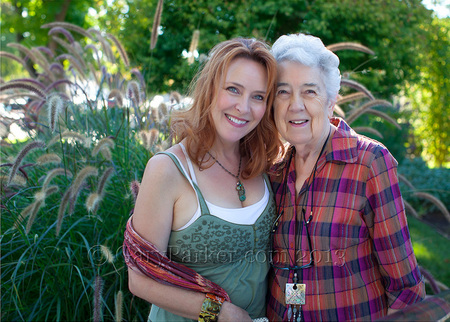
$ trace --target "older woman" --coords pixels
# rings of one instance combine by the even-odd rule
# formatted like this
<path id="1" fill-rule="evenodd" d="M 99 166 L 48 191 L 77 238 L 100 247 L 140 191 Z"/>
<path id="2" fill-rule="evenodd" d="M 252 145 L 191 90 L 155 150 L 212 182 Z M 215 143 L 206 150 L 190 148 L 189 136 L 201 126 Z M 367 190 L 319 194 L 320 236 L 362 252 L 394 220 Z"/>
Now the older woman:
<path id="1" fill-rule="evenodd" d="M 152 304 L 149 321 L 248 321 L 265 315 L 267 286 L 268 264 L 264 259 L 269 247 L 271 222 L 275 219 L 276 207 L 268 178 L 264 173 L 278 153 L 279 147 L 271 109 L 276 88 L 277 65 L 266 44 L 258 40 L 237 38 L 220 43 L 213 48 L 205 64 L 197 76 L 192 96 L 193 103 L 190 109 L 178 113 L 171 121 L 178 143 L 163 153 L 155 155 L 148 161 L 142 180 L 133 215 L 128 222 L 125 233 L 124 253 L 128 268 L 130 292 Z"/>
<path id="2" fill-rule="evenodd" d="M 271 180 L 278 207 L 278 217 L 273 229 L 272 269 L 270 279 L 270 296 L 268 304 L 268 316 L 271 321 L 293 321 L 308 320 L 319 321 L 370 320 L 382 317 L 390 310 L 401 309 L 408 305 L 422 300 L 425 295 L 424 286 L 413 251 L 397 176 L 397 162 L 385 147 L 378 142 L 355 133 L 342 119 L 333 118 L 333 109 L 340 86 L 339 59 L 316 37 L 298 34 L 280 37 L 273 46 L 272 51 L 278 63 L 278 86 L 274 106 L 275 123 L 281 135 L 288 143 L 284 158 L 274 166 Z"/>

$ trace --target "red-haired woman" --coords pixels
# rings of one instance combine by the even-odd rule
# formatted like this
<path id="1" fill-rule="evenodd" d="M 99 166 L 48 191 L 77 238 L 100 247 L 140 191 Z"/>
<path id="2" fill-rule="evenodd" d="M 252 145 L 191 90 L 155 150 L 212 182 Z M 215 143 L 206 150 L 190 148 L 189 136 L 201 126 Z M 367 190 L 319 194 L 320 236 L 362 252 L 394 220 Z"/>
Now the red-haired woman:
<path id="1" fill-rule="evenodd" d="M 220 320 L 245 321 L 264 316 L 267 288 L 269 231 L 275 216 L 275 204 L 269 181 L 265 173 L 269 165 L 276 157 L 281 146 L 271 112 L 276 86 L 276 63 L 265 43 L 256 40 L 239 38 L 223 42 L 213 48 L 204 66 L 195 79 L 192 95 L 193 103 L 189 109 L 173 116 L 172 125 L 178 143 L 166 151 L 151 158 L 146 167 L 132 218 L 128 222 L 125 238 L 125 257 L 129 266 L 129 287 L 132 293 L 153 304 L 149 318 L 153 321 Z"/>

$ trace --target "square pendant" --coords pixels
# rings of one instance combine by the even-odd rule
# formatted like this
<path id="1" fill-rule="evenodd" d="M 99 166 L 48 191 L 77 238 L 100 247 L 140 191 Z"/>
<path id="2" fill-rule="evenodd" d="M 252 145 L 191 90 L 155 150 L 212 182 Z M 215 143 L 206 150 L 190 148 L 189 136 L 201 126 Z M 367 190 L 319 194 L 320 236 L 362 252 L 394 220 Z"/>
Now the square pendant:
<path id="1" fill-rule="evenodd" d="M 287 283 L 286 286 L 285 296 L 286 304 L 289 305 L 304 305 L 305 303 L 305 292 L 306 286 L 305 284 L 291 283 Z"/>

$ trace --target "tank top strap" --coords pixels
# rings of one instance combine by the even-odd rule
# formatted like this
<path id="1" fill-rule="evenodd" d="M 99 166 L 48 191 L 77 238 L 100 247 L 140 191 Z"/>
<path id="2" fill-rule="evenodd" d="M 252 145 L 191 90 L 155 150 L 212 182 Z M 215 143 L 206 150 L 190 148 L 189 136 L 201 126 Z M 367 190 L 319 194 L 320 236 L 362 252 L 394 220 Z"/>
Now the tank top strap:
<path id="1" fill-rule="evenodd" d="M 196 182 L 193 182 L 186 172 L 184 168 L 178 158 L 173 153 L 169 152 L 159 152 L 154 155 L 163 154 L 169 156 L 177 167 L 180 172 L 190 183 L 194 189 L 197 195 L 200 206 L 201 211 L 201 215 L 207 214 L 211 214 L 210 213 L 209 209 L 201 192 Z"/>

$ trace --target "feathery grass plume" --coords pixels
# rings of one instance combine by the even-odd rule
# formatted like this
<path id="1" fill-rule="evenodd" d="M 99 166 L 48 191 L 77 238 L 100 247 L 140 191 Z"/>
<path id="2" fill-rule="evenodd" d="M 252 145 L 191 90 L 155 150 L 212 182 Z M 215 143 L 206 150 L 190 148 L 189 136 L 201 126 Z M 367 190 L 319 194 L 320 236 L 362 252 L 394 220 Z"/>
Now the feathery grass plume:
<path id="1" fill-rule="evenodd" d="M 142 145 L 148 150 L 149 145 L 148 141 L 149 143 L 148 133 L 149 135 L 148 131 L 144 130 L 143 130 L 139 132 L 139 136 L 142 142 Z"/>
<path id="2" fill-rule="evenodd" d="M 339 116 L 343 118 L 345 118 L 345 113 L 341 107 L 335 103 L 333 112 L 337 114 Z"/>
<path id="3" fill-rule="evenodd" d="M 107 262 L 112 264 L 114 262 L 115 258 L 115 257 L 112 252 L 107 246 L 101 245 L 100 246 L 101 252 L 103 256 L 107 261 Z"/>
<path id="4" fill-rule="evenodd" d="M 383 138 L 382 134 L 380 132 L 373 128 L 369 127 L 354 127 L 353 130 L 358 133 L 364 132 L 373 134 L 381 138 Z"/>
<path id="5" fill-rule="evenodd" d="M 104 189 L 106 186 L 106 182 L 107 184 L 108 180 L 114 171 L 114 168 L 112 167 L 108 167 L 103 173 L 100 179 L 99 180 L 98 189 L 97 187 L 97 192 L 99 195 L 103 195 Z"/>
<path id="6" fill-rule="evenodd" d="M 45 148 L 45 143 L 41 141 L 37 140 L 29 143 L 20 151 L 15 160 L 10 170 L 9 177 L 7 185 L 9 185 L 10 184 L 18 169 L 25 156 L 32 150 L 37 148 L 41 148 L 41 149 Z"/>
<path id="7" fill-rule="evenodd" d="M 72 54 L 76 59 L 82 68 L 86 68 L 86 64 L 85 64 L 84 60 L 78 51 L 70 44 L 61 39 L 61 38 L 53 36 L 52 39 L 66 50 L 67 52 Z"/>
<path id="8" fill-rule="evenodd" d="M 53 178 L 54 178 L 59 175 L 64 175 L 70 178 L 72 177 L 72 173 L 70 171 L 63 168 L 56 168 L 49 171 L 44 180 L 42 187 L 43 189 L 47 189 L 47 187 Z"/>
<path id="9" fill-rule="evenodd" d="M 168 115 L 168 109 L 166 104 L 164 103 L 160 103 L 159 107 L 158 105 L 159 119 L 162 120 Z"/>
<path id="10" fill-rule="evenodd" d="M 55 57 L 54 56 L 54 54 L 52 50 L 47 47 L 43 46 L 37 46 L 39 47 L 34 47 L 38 50 L 45 53 L 46 54 L 51 58 Z"/>
<path id="11" fill-rule="evenodd" d="M 333 44 L 326 47 L 328 49 L 333 52 L 339 51 L 342 50 L 351 50 L 363 52 L 369 54 L 374 55 L 376 54 L 372 50 L 367 47 L 357 43 L 349 42 L 342 42 L 334 44 Z"/>
<path id="12" fill-rule="evenodd" d="M 48 153 L 43 155 L 42 155 L 36 160 L 36 164 L 40 165 L 51 164 L 59 164 L 61 163 L 61 159 L 57 154 L 53 153 Z"/>
<path id="13" fill-rule="evenodd" d="M 404 199 L 404 203 L 407 216 L 409 214 L 410 214 L 414 217 L 418 219 L 420 219 L 419 215 L 418 214 L 414 208 L 405 200 Z"/>
<path id="14" fill-rule="evenodd" d="M 341 96 L 337 101 L 336 104 L 342 105 L 347 103 L 362 99 L 369 97 L 363 92 L 357 92 L 345 96 Z"/>
<path id="15" fill-rule="evenodd" d="M 55 79 L 55 76 L 51 70 L 50 69 L 50 64 L 47 59 L 41 52 L 41 51 L 36 48 L 32 48 L 31 51 L 34 55 L 37 64 L 42 67 L 42 68 L 45 72 L 45 76 L 51 80 L 52 81 L 56 80 Z"/>
<path id="16" fill-rule="evenodd" d="M 94 192 L 90 194 L 89 195 L 86 200 L 85 205 L 87 210 L 95 214 L 97 212 L 98 206 L 102 198 L 101 197 L 98 193 Z"/>
<path id="17" fill-rule="evenodd" d="M 156 47 L 158 35 L 159 35 L 159 30 L 163 8 L 163 0 L 159 0 L 157 4 L 156 10 L 155 12 L 154 19 L 152 27 L 151 39 L 150 44 L 150 50 L 152 50 Z"/>
<path id="18" fill-rule="evenodd" d="M 71 33 L 69 31 L 62 27 L 54 27 L 49 30 L 48 35 L 51 36 L 55 35 L 59 33 L 63 34 L 67 39 L 70 43 L 73 43 L 75 40 Z"/>
<path id="19" fill-rule="evenodd" d="M 54 62 L 50 64 L 49 69 L 52 71 L 57 70 L 60 74 L 64 74 L 64 72 L 65 72 L 63 67 L 60 63 Z"/>
<path id="20" fill-rule="evenodd" d="M 63 101 L 60 96 L 56 95 L 53 95 L 48 101 L 48 108 L 47 106 L 48 114 L 48 121 L 52 133 L 56 130 L 56 125 L 59 114 L 63 108 Z"/>
<path id="21" fill-rule="evenodd" d="M 362 92 L 368 97 L 372 100 L 374 100 L 375 99 L 373 95 L 368 89 L 358 82 L 347 79 L 341 79 L 341 86 L 346 86 L 354 89 L 358 91 Z"/>
<path id="22" fill-rule="evenodd" d="M 131 73 L 137 77 L 139 81 L 141 88 L 144 89 L 145 87 L 145 83 L 144 78 L 141 73 L 137 68 L 133 68 L 131 71 Z"/>
<path id="23" fill-rule="evenodd" d="M 368 109 L 367 111 L 366 109 L 366 113 L 369 113 L 377 116 L 385 120 L 394 125 L 397 129 L 401 130 L 401 127 L 399 123 L 398 125 L 398 122 L 387 114 L 383 112 L 376 110 L 372 109 Z"/>
<path id="24" fill-rule="evenodd" d="M 106 33 L 107 38 L 111 39 L 113 41 L 116 46 L 121 57 L 125 66 L 125 67 L 129 67 L 129 59 L 126 52 L 124 48 L 118 39 L 113 35 L 109 33 Z"/>
<path id="25" fill-rule="evenodd" d="M 123 318 L 123 293 L 120 289 L 116 294 L 115 301 L 115 321 L 118 322 L 122 322 Z"/>
<path id="26" fill-rule="evenodd" d="M 30 84 L 34 85 L 43 90 L 45 89 L 45 85 L 41 82 L 35 79 L 29 78 L 17 78 L 19 79 L 14 79 L 10 81 L 13 82 L 19 82 L 32 83 Z"/>
<path id="27" fill-rule="evenodd" d="M 29 215 L 29 216 L 26 228 L 26 234 L 28 234 L 29 233 L 34 222 L 40 209 L 44 204 L 44 201 L 42 200 L 37 200 L 32 204 L 34 205 Z"/>
<path id="28" fill-rule="evenodd" d="M 189 56 L 187 61 L 189 65 L 193 63 L 195 59 L 194 55 L 194 51 L 196 51 L 198 46 L 199 40 L 199 36 L 200 32 L 197 28 L 193 33 L 192 38 L 189 49 L 190 56 Z"/>
<path id="29" fill-rule="evenodd" d="M 96 41 L 95 40 L 90 33 L 89 33 L 84 29 L 76 25 L 70 23 L 64 22 L 51 22 L 53 23 L 48 23 L 41 26 L 42 29 L 49 28 L 60 27 L 65 29 L 74 31 L 84 36 L 89 38 L 94 41 Z"/>
<path id="30" fill-rule="evenodd" d="M 1 122 L 0 123 L 0 138 L 4 138 L 8 136 L 10 132 L 9 129 L 6 125 Z"/>
<path id="31" fill-rule="evenodd" d="M 136 201 L 139 191 L 140 185 L 139 181 L 135 180 L 130 183 L 130 189 L 134 199 L 134 201 Z"/>
<path id="32" fill-rule="evenodd" d="M 400 182 L 402 182 L 408 186 L 412 191 L 415 191 L 416 189 L 413 185 L 404 175 L 400 174 L 398 174 L 398 178 Z"/>
<path id="33" fill-rule="evenodd" d="M 114 148 L 115 144 L 113 140 L 111 138 L 105 137 L 107 138 L 102 138 L 93 149 L 91 153 L 92 156 L 96 156 L 102 149 L 109 149 Z"/>
<path id="34" fill-rule="evenodd" d="M 59 86 L 59 85 L 66 84 L 70 86 L 77 86 L 74 83 L 69 80 L 65 79 L 61 79 L 54 82 L 45 88 L 45 92 L 48 93 L 50 90 L 55 88 Z"/>
<path id="35" fill-rule="evenodd" d="M 50 195 L 59 191 L 59 187 L 54 185 L 53 186 L 45 187 L 44 189 L 44 187 L 34 195 L 34 199 L 37 201 L 45 201 L 46 198 Z"/>
<path id="36" fill-rule="evenodd" d="M 347 123 L 350 124 L 357 119 L 360 115 L 364 114 L 367 110 L 375 106 L 379 106 L 392 107 L 391 103 L 385 100 L 384 100 L 376 99 L 378 100 L 373 100 L 366 103 L 357 109 L 356 109 L 349 115 L 348 116 L 346 120 Z"/>
<path id="37" fill-rule="evenodd" d="M 91 142 L 90 141 L 85 135 L 72 131 L 66 130 L 61 134 L 61 138 L 69 138 L 78 141 L 84 145 L 85 147 L 89 147 Z"/>
<path id="38" fill-rule="evenodd" d="M 100 65 L 101 67 L 100 56 L 96 47 L 92 44 L 89 44 L 84 47 L 85 50 L 90 49 L 95 53 L 95 58 L 99 67 Z"/>
<path id="39" fill-rule="evenodd" d="M 140 87 L 138 82 L 132 80 L 128 82 L 127 87 L 126 93 L 128 98 L 133 101 L 135 107 L 136 107 L 140 106 L 141 102 L 140 97 Z"/>
<path id="40" fill-rule="evenodd" d="M 100 31 L 93 28 L 88 29 L 88 31 L 93 34 L 95 34 L 95 35 L 101 44 L 103 51 L 105 54 L 105 55 L 109 60 L 109 61 L 114 63 L 115 62 L 115 58 L 110 45 L 108 41 L 107 42 Z"/>
<path id="41" fill-rule="evenodd" d="M 47 59 L 42 53 L 40 50 L 34 47 L 31 50 L 34 54 L 36 58 L 39 62 L 41 67 L 42 67 L 46 70 L 45 71 L 49 73 L 49 75 L 52 75 L 52 73 L 53 72 L 49 71 L 49 65 L 50 65 Z"/>
<path id="42" fill-rule="evenodd" d="M 105 148 L 100 150 L 100 154 L 104 157 L 103 158 L 109 161 L 112 161 L 112 154 L 110 149 L 109 148 Z"/>
<path id="43" fill-rule="evenodd" d="M 173 91 L 172 93 L 171 91 L 170 97 L 169 99 L 171 103 L 176 102 L 178 105 L 181 101 L 181 94 L 179 92 L 175 91 Z"/>
<path id="44" fill-rule="evenodd" d="M 157 129 L 153 128 L 148 133 L 148 147 L 150 148 L 154 145 L 155 145 L 159 137 L 159 131 Z"/>
<path id="45" fill-rule="evenodd" d="M 155 122 L 153 123 L 158 123 L 160 122 L 159 113 L 159 109 L 157 108 L 151 108 L 151 119 Z"/>
<path id="46" fill-rule="evenodd" d="M 72 187 L 69 187 L 64 194 L 60 202 L 60 204 L 58 212 L 56 228 L 56 236 L 60 236 L 59 235 L 61 229 L 64 216 L 67 206 L 70 200 L 70 197 L 72 193 Z"/>
<path id="47" fill-rule="evenodd" d="M 32 92 L 38 95 L 41 99 L 45 99 L 47 97 L 46 96 L 42 90 L 33 85 L 27 83 L 19 82 L 9 82 L 0 86 L 0 92 L 11 89 L 24 89 Z"/>
<path id="48" fill-rule="evenodd" d="M 442 202 L 442 201 L 430 194 L 425 192 L 415 192 L 413 195 L 419 198 L 427 199 L 428 200 L 434 204 L 444 215 L 444 216 L 449 223 L 450 223 L 450 214 L 446 207 Z"/>
<path id="49" fill-rule="evenodd" d="M 69 54 L 63 54 L 56 57 L 55 60 L 67 60 L 70 62 L 70 66 L 74 67 L 78 72 L 80 76 L 87 80 L 86 75 L 80 63 L 76 58 Z"/>
<path id="50" fill-rule="evenodd" d="M 98 274 L 95 278 L 94 285 L 94 304 L 93 321 L 96 322 L 101 322 L 103 317 L 103 304 L 102 297 L 104 281 Z"/>
<path id="51" fill-rule="evenodd" d="M 22 59 L 19 57 L 18 57 L 11 53 L 3 51 L 0 51 L 0 57 L 3 57 L 8 58 L 14 60 L 22 65 L 22 66 L 27 67 L 26 62 Z"/>
<path id="52" fill-rule="evenodd" d="M 23 221 L 25 219 L 30 215 L 35 206 L 34 202 L 30 204 L 25 208 L 24 208 L 20 214 L 16 219 L 13 225 L 13 229 L 17 229 Z"/>
<path id="53" fill-rule="evenodd" d="M 121 107 L 123 106 L 123 96 L 120 90 L 116 89 L 112 89 L 108 96 L 108 99 L 110 99 L 114 98 L 118 106 Z"/>
<path id="54" fill-rule="evenodd" d="M 16 185 L 17 186 L 26 186 L 27 182 L 27 177 L 25 177 L 22 173 L 18 172 L 17 172 L 13 178 L 11 183 L 10 186 Z M 8 176 L 1 175 L 0 178 L 0 182 L 2 185 L 5 184 L 5 186 L 8 179 Z"/>
<path id="55" fill-rule="evenodd" d="M 98 169 L 92 166 L 86 166 L 79 172 L 75 178 L 73 183 L 72 184 L 72 189 L 71 197 L 72 199 L 76 199 L 80 191 L 85 180 L 90 176 L 97 176 L 98 174 Z"/>
<path id="56" fill-rule="evenodd" d="M 39 61 L 33 52 L 28 48 L 18 43 L 10 43 L 6 46 L 17 49 L 21 52 L 25 54 L 30 60 L 37 64 L 39 64 Z"/>

